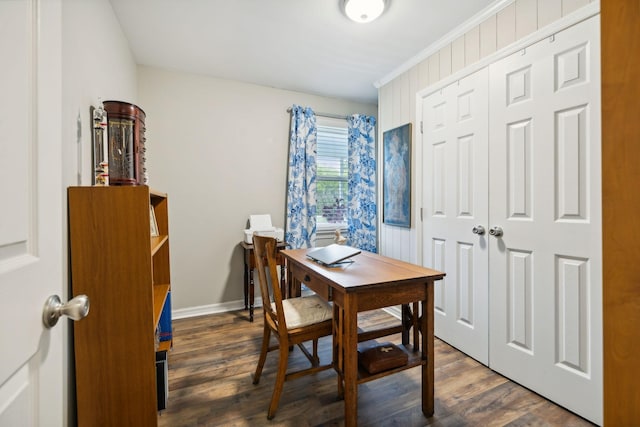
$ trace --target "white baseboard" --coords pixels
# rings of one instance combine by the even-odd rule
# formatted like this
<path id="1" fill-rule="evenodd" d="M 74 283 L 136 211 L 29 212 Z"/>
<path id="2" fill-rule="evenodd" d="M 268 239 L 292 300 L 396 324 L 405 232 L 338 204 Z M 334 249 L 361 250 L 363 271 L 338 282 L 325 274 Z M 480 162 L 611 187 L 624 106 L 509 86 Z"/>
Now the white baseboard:
<path id="1" fill-rule="evenodd" d="M 244 301 L 242 300 L 230 301 L 232 302 L 214 304 L 202 306 L 192 307 L 181 309 L 172 310 L 172 319 L 181 319 L 227 312 L 240 310 L 244 309 Z M 400 306 L 386 307 L 382 310 L 399 319 L 401 318 L 401 310 Z M 262 301 L 259 296 L 255 301 L 254 309 L 257 308 L 262 307 Z"/>
<path id="2" fill-rule="evenodd" d="M 233 301 L 224 303 L 213 304 L 202 306 L 192 307 L 181 309 L 172 310 L 172 319 L 181 319 L 194 317 L 240 310 L 244 309 L 244 301 L 242 300 Z M 262 307 L 262 301 L 260 297 L 256 297 L 254 308 Z"/>
<path id="3" fill-rule="evenodd" d="M 382 310 L 384 311 L 395 317 L 399 319 L 401 319 L 401 306 L 394 306 L 390 307 L 387 307 Z"/>

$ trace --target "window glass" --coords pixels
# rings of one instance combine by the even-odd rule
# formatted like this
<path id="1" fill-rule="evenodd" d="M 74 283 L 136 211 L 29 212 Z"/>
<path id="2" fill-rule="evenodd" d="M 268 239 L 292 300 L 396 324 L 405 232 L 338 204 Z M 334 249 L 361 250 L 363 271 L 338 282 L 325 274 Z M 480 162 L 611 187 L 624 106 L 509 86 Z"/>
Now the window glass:
<path id="1" fill-rule="evenodd" d="M 347 211 L 346 207 L 348 194 L 347 190 L 348 180 L 348 143 L 347 124 L 345 120 L 318 122 L 317 129 L 317 221 L 319 230 L 341 228 L 346 227 L 347 219 Z"/>

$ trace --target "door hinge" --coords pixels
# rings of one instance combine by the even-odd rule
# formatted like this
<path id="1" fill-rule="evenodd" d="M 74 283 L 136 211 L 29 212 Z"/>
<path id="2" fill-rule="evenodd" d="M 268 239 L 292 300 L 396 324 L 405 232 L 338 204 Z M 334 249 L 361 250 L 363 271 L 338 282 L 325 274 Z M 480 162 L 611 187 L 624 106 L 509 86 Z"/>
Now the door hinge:
<path id="1" fill-rule="evenodd" d="M 423 121 L 420 121 L 420 133 L 423 134 Z"/>
<path id="2" fill-rule="evenodd" d="M 423 209 L 421 206 L 420 211 L 420 221 L 423 221 Z"/>

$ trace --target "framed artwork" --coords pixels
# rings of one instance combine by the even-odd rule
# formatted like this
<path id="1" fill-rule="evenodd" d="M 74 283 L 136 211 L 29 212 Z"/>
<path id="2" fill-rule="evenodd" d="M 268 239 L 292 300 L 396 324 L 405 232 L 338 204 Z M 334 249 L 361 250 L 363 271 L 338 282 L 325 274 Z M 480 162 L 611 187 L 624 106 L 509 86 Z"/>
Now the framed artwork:
<path id="1" fill-rule="evenodd" d="M 410 228 L 411 224 L 411 143 L 412 127 L 410 123 L 390 130 L 383 132 L 383 222 L 389 225 Z"/>
<path id="2" fill-rule="evenodd" d="M 152 205 L 150 205 L 150 229 L 151 237 L 158 237 L 159 235 L 158 227 L 157 223 L 154 209 Z"/>

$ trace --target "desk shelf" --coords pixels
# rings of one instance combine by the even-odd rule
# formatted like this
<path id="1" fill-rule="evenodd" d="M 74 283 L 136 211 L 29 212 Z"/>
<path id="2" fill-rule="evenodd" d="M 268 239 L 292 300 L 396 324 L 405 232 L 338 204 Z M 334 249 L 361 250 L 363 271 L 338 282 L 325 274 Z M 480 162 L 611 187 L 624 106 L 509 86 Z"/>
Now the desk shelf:
<path id="1" fill-rule="evenodd" d="M 371 374 L 359 365 L 358 372 L 358 379 L 357 383 L 360 384 L 371 381 L 409 369 L 419 366 L 426 365 L 426 359 L 422 359 L 422 355 L 420 351 L 414 352 L 412 345 L 398 345 L 398 347 L 408 355 L 408 361 L 406 365 L 376 373 L 377 374 Z"/>

